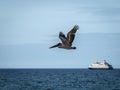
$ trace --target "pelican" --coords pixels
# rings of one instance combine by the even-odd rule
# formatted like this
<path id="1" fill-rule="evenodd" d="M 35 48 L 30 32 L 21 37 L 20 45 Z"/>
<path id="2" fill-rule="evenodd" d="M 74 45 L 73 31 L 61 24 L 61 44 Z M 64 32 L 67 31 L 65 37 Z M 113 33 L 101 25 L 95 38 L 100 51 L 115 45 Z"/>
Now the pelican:
<path id="1" fill-rule="evenodd" d="M 76 47 L 72 47 L 72 44 L 74 40 L 76 31 L 80 28 L 78 27 L 80 26 L 76 25 L 72 28 L 73 29 L 69 31 L 67 35 L 67 37 L 61 32 L 59 33 L 59 37 L 62 43 L 59 43 L 55 45 L 50 47 L 51 48 L 55 48 L 56 47 L 66 49 L 76 49 Z"/>

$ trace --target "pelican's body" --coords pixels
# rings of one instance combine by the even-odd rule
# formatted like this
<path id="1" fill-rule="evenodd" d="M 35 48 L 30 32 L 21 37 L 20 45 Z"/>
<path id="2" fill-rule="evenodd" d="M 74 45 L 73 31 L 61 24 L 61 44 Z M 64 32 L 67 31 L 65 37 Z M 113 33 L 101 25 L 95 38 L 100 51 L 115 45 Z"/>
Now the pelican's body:
<path id="1" fill-rule="evenodd" d="M 58 48 L 71 49 L 76 49 L 76 47 L 72 47 L 72 43 L 75 37 L 75 35 L 76 31 L 80 28 L 76 25 L 75 25 L 72 30 L 68 32 L 67 37 L 65 37 L 65 35 L 61 32 L 59 33 L 59 37 L 62 42 L 63 43 L 59 43 L 55 45 L 50 47 L 51 48 L 58 47 Z"/>

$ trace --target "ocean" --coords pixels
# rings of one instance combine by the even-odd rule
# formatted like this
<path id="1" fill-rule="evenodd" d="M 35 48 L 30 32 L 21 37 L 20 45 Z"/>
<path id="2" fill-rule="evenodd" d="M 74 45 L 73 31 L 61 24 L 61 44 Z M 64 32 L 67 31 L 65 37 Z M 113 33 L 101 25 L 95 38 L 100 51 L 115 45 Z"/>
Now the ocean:
<path id="1" fill-rule="evenodd" d="M 0 69 L 0 90 L 120 90 L 120 69 L 108 70 L 97 70 L 79 69 Z"/>

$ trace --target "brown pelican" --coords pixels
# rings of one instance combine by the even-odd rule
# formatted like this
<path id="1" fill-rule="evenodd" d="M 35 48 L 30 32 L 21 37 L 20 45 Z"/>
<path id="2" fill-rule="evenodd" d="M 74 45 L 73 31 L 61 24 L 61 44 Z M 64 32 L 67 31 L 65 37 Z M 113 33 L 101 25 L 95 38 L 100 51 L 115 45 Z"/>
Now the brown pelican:
<path id="1" fill-rule="evenodd" d="M 72 43 L 75 37 L 75 35 L 76 31 L 80 28 L 78 27 L 80 26 L 76 25 L 72 28 L 73 29 L 69 31 L 67 35 L 67 37 L 61 32 L 59 33 L 59 37 L 62 42 L 63 43 L 59 43 L 55 45 L 50 47 L 51 48 L 55 48 L 55 47 L 67 49 L 76 49 L 76 47 L 72 47 Z"/>

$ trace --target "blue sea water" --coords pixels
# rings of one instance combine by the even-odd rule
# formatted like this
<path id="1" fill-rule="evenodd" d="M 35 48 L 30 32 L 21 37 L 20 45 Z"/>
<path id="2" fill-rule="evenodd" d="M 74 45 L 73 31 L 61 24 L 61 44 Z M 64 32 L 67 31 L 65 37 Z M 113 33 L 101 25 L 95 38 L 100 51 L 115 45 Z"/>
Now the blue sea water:
<path id="1" fill-rule="evenodd" d="M 0 90 L 120 90 L 120 69 L 108 70 L 97 70 L 79 69 L 0 69 Z"/>

